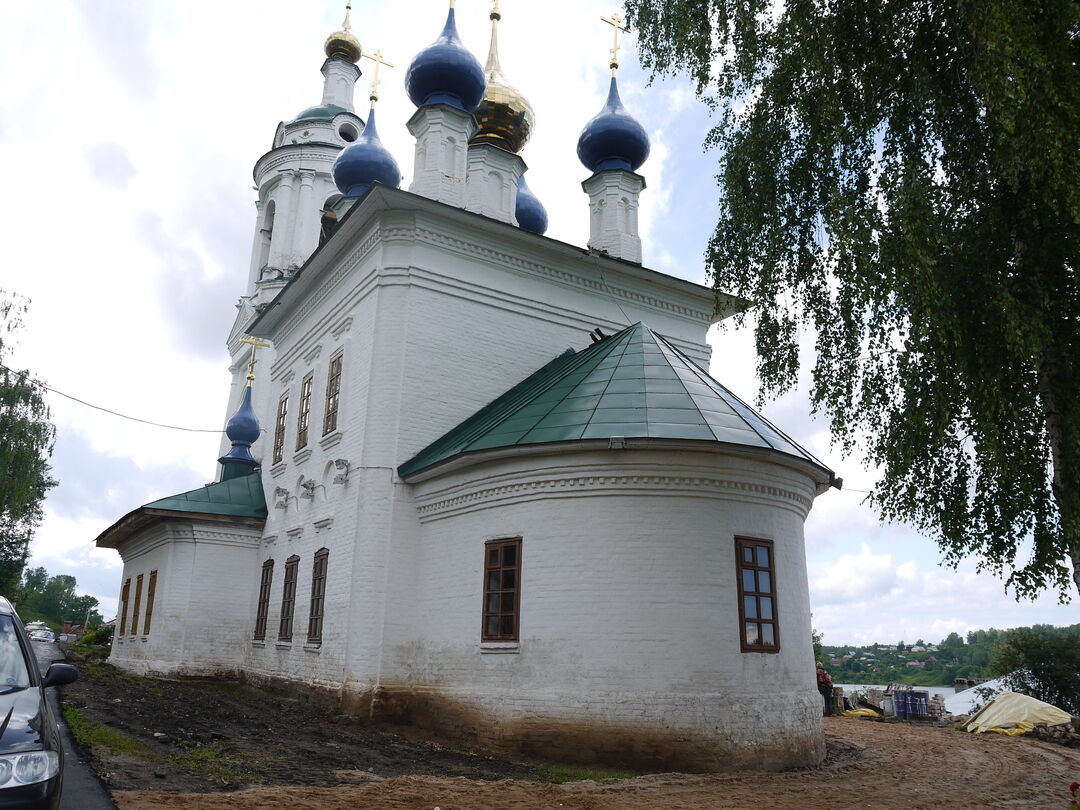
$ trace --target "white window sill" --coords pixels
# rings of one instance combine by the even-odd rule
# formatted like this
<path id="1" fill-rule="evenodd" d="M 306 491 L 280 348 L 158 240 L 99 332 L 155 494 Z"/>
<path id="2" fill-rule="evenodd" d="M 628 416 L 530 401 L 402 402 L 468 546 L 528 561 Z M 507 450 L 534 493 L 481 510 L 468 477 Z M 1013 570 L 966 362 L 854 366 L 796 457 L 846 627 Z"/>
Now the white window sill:
<path id="1" fill-rule="evenodd" d="M 313 451 L 311 447 L 309 446 L 295 453 L 292 459 L 294 463 L 299 464 L 303 463 L 311 457 Z"/>
<path id="2" fill-rule="evenodd" d="M 272 477 L 277 478 L 286 471 L 288 465 L 286 461 L 282 461 L 270 467 L 270 472 Z"/>
<path id="3" fill-rule="evenodd" d="M 275 647 L 278 649 L 291 649 L 293 645 L 291 641 L 282 641 L 278 640 L 280 641 L 275 642 Z"/>
<path id="4" fill-rule="evenodd" d="M 340 444 L 343 439 L 343 433 L 338 429 L 319 439 L 319 444 L 324 450 L 328 450 Z"/>
<path id="5" fill-rule="evenodd" d="M 481 642 L 479 649 L 481 654 L 518 654 L 520 651 L 520 642 Z"/>
<path id="6" fill-rule="evenodd" d="M 321 644 L 317 643 L 308 643 L 303 645 L 304 651 L 317 654 L 321 653 Z"/>
<path id="7" fill-rule="evenodd" d="M 266 646 L 265 641 L 261 640 L 252 640 L 251 643 L 252 647 L 259 648 L 263 648 Z"/>

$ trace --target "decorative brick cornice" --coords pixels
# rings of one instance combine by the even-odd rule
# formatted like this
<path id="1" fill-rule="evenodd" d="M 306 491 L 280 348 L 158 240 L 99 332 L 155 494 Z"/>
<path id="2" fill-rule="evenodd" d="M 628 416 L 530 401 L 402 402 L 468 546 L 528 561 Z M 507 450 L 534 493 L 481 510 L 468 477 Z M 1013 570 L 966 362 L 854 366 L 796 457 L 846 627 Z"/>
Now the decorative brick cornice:
<path id="1" fill-rule="evenodd" d="M 596 292 L 620 297 L 635 304 L 693 319 L 708 322 L 712 316 L 711 312 L 674 303 L 606 282 L 599 272 L 597 278 L 591 278 L 547 264 L 526 259 L 519 255 L 503 251 L 444 233 L 417 226 L 416 233 L 418 241 L 451 249 L 461 254 L 495 263 L 502 266 L 511 267 L 525 273 L 542 276 Z"/>
<path id="2" fill-rule="evenodd" d="M 623 473 L 614 471 L 587 474 L 553 475 L 486 485 L 482 479 L 452 495 L 440 497 L 443 493 L 436 493 L 429 501 L 418 495 L 417 511 L 422 522 L 476 509 L 531 500 L 634 491 L 652 496 L 711 496 L 723 499 L 761 500 L 794 511 L 804 519 L 812 506 L 812 498 L 791 488 L 738 479 L 732 476 Z"/>

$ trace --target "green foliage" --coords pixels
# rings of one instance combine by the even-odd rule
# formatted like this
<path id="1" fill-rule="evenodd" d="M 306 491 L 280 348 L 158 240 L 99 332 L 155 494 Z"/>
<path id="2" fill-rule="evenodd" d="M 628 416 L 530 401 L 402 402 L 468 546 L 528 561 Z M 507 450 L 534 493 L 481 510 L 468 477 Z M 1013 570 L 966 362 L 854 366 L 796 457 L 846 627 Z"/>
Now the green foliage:
<path id="1" fill-rule="evenodd" d="M 74 707 L 65 703 L 61 708 L 64 718 L 75 740 L 83 747 L 90 748 L 98 744 L 119 752 L 124 752 L 145 759 L 157 759 L 156 754 L 150 747 L 114 728 L 97 723 L 84 716 Z"/>
<path id="2" fill-rule="evenodd" d="M 752 302 L 763 397 L 782 393 L 797 383 L 801 334 L 816 341 L 810 395 L 845 452 L 863 444 L 868 461 L 884 472 L 872 499 L 884 519 L 909 522 L 937 539 L 949 564 L 971 556 L 1024 598 L 1053 587 L 1067 599 L 1070 561 L 1080 590 L 1080 159 L 1080 4 L 1072 0 L 789 0 L 775 10 L 773 0 L 626 0 L 628 21 L 638 32 L 643 63 L 657 73 L 689 72 L 701 94 L 721 115 L 706 144 L 720 150 L 721 215 L 706 255 L 715 286 Z"/>
<path id="3" fill-rule="evenodd" d="M 9 297 L 0 289 L 0 419 L 0 468 L 3 472 L 3 482 L 0 486 L 0 595 L 14 594 L 27 559 L 30 540 L 42 517 L 41 505 L 47 492 L 56 482 L 51 479 L 48 461 L 51 454 L 55 432 L 40 386 L 31 380 L 27 371 L 12 371 L 6 366 L 11 336 L 21 325 L 21 317 L 26 311 L 26 303 Z"/>
<path id="4" fill-rule="evenodd" d="M 993 652 L 989 666 L 995 674 L 1005 676 L 1008 688 L 1054 705 L 1074 715 L 1080 715 L 1080 626 L 1061 631 L 1044 625 L 1010 631 L 1003 642 Z"/>
<path id="5" fill-rule="evenodd" d="M 558 784 L 576 781 L 590 780 L 600 782 L 607 782 L 631 778 L 637 775 L 633 772 L 592 768 L 581 768 L 562 765 L 546 764 L 540 764 L 533 767 L 540 781 Z"/>
<path id="6" fill-rule="evenodd" d="M 916 651 L 896 648 L 900 645 L 882 645 L 835 647 L 826 645 L 823 649 L 823 662 L 836 683 L 905 683 L 917 686 L 950 686 L 959 678 L 979 679 L 992 677 L 1021 668 L 994 663 L 996 653 L 1014 634 L 1028 632 L 1063 640 L 1076 639 L 1080 634 L 1080 624 L 1059 628 L 1041 625 L 1029 629 L 1008 631 L 993 628 L 968 632 L 966 641 L 954 632 L 938 644 L 936 650 Z M 1062 661 L 1074 660 L 1069 656 L 1063 656 Z"/>
<path id="7" fill-rule="evenodd" d="M 110 645 L 112 641 L 115 627 L 113 626 L 100 625 L 84 634 L 78 643 L 82 645 Z"/>
<path id="8" fill-rule="evenodd" d="M 40 616 L 54 628 L 60 628 L 65 620 L 82 625 L 89 614 L 89 626 L 101 625 L 103 619 L 97 609 L 99 602 L 94 596 L 76 596 L 77 579 L 70 575 L 49 576 L 43 567 L 29 568 L 24 573 L 22 583 L 17 592 L 17 605 L 24 622 L 31 616 Z"/>
<path id="9" fill-rule="evenodd" d="M 811 633 L 811 637 L 815 661 L 821 661 L 823 653 L 822 640 L 823 642 L 823 633 L 812 629 Z"/>

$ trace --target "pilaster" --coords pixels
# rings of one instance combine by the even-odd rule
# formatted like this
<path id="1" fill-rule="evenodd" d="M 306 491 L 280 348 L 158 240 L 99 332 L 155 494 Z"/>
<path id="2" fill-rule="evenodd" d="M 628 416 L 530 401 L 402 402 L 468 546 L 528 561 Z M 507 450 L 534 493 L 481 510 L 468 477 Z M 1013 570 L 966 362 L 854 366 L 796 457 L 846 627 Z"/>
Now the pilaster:
<path id="1" fill-rule="evenodd" d="M 465 209 L 504 222 L 517 225 L 516 213 L 518 182 L 528 168 L 521 157 L 494 145 L 483 143 L 469 146 L 468 157 Z"/>
<path id="2" fill-rule="evenodd" d="M 644 178 L 630 171 L 619 169 L 600 171 L 583 182 L 581 187 L 590 197 L 590 230 L 589 247 L 620 259 L 637 263 L 642 262 L 642 252 L 638 226 L 639 195 L 647 187 Z"/>
<path id="3" fill-rule="evenodd" d="M 468 142 L 478 129 L 473 115 L 445 104 L 434 104 L 420 107 L 408 122 L 409 131 L 416 139 L 414 178 L 409 191 L 463 209 L 466 199 L 466 180 L 468 172 Z"/>
<path id="4" fill-rule="evenodd" d="M 287 169 L 280 172 L 281 177 L 275 197 L 275 228 L 272 238 L 268 266 L 273 269 L 286 270 L 289 266 L 294 219 L 293 195 L 295 179 L 293 170 Z"/>

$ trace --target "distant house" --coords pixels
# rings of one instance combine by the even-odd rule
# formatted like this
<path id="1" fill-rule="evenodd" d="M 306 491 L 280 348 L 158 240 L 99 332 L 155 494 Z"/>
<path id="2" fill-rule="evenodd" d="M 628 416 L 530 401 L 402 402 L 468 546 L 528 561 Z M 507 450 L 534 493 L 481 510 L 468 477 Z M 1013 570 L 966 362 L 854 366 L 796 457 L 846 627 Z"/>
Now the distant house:
<path id="1" fill-rule="evenodd" d="M 909 661 L 905 664 L 910 667 L 923 667 L 925 664 L 921 661 Z"/>

